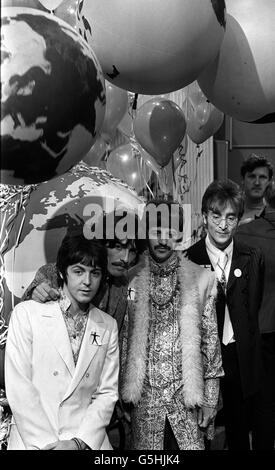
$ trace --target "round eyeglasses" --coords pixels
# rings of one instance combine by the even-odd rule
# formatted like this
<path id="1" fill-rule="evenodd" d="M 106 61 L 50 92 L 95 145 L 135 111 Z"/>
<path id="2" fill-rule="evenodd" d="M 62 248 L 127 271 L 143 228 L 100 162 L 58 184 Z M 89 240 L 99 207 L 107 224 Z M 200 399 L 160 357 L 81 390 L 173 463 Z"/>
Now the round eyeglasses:
<path id="1" fill-rule="evenodd" d="M 219 226 L 224 219 L 226 223 L 229 226 L 233 226 L 237 224 L 238 219 L 237 217 L 233 215 L 229 215 L 225 217 L 223 217 L 215 213 L 209 212 L 208 215 L 212 221 L 215 225 Z"/>

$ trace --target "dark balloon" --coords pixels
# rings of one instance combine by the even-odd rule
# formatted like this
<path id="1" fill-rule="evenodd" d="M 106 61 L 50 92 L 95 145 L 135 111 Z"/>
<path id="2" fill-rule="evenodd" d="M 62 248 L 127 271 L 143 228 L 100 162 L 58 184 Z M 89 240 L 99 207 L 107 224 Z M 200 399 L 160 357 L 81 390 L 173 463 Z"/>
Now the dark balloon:
<path id="1" fill-rule="evenodd" d="M 257 124 L 262 124 L 271 123 L 275 122 L 275 112 L 268 114 L 257 120 L 250 123 Z"/>

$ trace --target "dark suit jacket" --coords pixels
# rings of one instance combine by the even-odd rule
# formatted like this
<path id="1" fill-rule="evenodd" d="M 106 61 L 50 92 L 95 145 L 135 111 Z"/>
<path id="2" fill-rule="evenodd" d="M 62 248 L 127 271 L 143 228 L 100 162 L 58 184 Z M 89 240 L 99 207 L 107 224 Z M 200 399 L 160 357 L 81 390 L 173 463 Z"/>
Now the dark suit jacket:
<path id="1" fill-rule="evenodd" d="M 275 332 L 275 209 L 265 208 L 265 215 L 249 223 L 240 225 L 235 235 L 236 239 L 253 247 L 260 248 L 263 254 L 265 262 L 265 267 L 264 288 L 263 299 L 259 314 L 259 324 L 261 333 L 268 333 Z"/>
<path id="2" fill-rule="evenodd" d="M 243 392 L 244 398 L 256 392 L 259 386 L 260 360 L 260 338 L 258 322 L 258 313 L 261 302 L 263 289 L 262 283 L 264 268 L 261 251 L 234 240 L 234 244 L 231 267 L 227 287 L 226 300 L 233 329 L 235 338 Z M 205 239 L 202 239 L 187 250 L 187 256 L 194 262 L 202 266 L 210 266 L 213 271 L 206 249 Z M 224 308 L 225 304 L 219 289 L 216 303 L 218 327 L 220 340 L 222 340 L 222 336 L 224 316 Z M 238 277 L 233 272 L 238 269 L 242 276 Z"/>

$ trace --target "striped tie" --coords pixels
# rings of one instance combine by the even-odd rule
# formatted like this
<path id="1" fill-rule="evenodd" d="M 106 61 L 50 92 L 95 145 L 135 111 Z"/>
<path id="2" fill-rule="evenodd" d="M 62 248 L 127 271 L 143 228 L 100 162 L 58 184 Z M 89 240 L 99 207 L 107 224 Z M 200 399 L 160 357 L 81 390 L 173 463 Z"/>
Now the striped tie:
<path id="1" fill-rule="evenodd" d="M 220 272 L 219 281 L 222 287 L 224 292 L 226 292 L 226 286 L 227 282 L 225 273 L 225 269 L 228 261 L 228 256 L 226 253 L 222 252 L 219 258 L 218 265 Z"/>
<path id="2" fill-rule="evenodd" d="M 228 309 L 228 307 L 225 303 L 225 311 L 223 329 L 222 344 L 227 345 L 234 336 L 234 335 Z M 228 260 L 228 256 L 226 253 L 222 252 L 219 259 L 218 264 L 219 270 L 220 272 L 219 281 L 224 293 L 225 295 L 226 293 L 227 281 L 226 279 L 225 270 Z"/>

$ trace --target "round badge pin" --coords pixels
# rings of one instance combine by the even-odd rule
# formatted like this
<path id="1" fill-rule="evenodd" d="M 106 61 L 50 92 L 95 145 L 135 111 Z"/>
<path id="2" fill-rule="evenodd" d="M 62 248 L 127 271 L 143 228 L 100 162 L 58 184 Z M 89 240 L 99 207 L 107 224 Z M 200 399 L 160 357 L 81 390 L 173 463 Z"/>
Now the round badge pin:
<path id="1" fill-rule="evenodd" d="M 241 278 L 242 272 L 242 271 L 238 268 L 234 270 L 234 273 L 235 277 L 239 278 L 240 276 Z"/>

